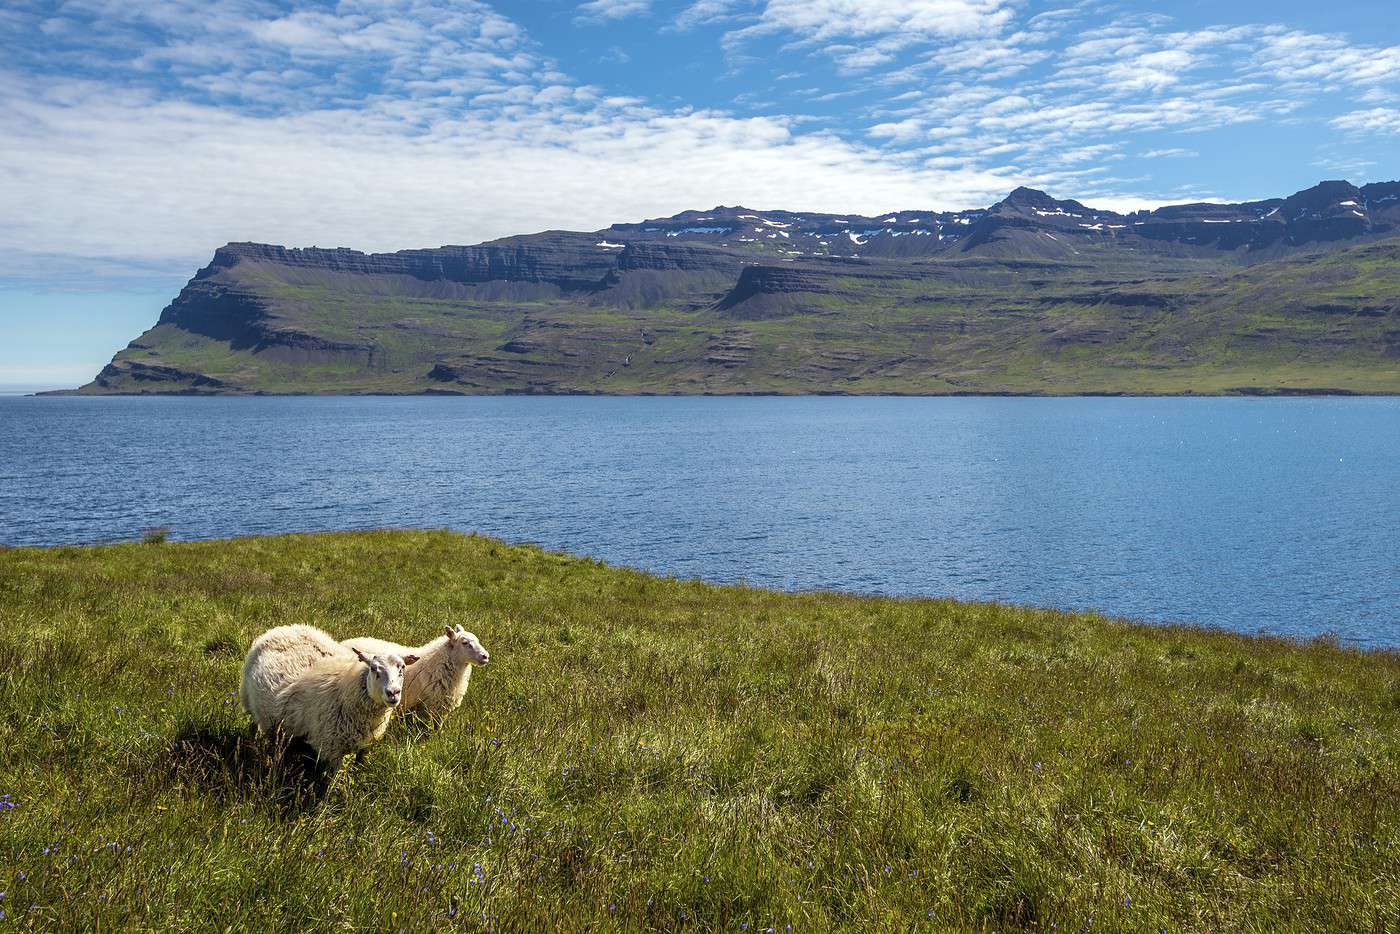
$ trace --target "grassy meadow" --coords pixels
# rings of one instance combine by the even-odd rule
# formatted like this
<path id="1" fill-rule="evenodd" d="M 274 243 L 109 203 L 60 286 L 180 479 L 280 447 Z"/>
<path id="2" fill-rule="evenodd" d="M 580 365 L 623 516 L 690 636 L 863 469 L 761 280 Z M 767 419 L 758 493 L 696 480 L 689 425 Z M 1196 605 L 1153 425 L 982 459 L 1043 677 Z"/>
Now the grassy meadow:
<path id="1" fill-rule="evenodd" d="M 1400 656 L 1179 628 L 1154 628 L 1092 616 L 982 604 L 783 593 L 655 577 L 586 560 L 444 532 L 374 532 L 0 551 L 0 930 L 259 930 L 1188 931 L 1386 931 L 1400 929 Z M 243 650 L 261 630 L 293 622 L 417 643 L 458 622 L 481 636 L 494 661 L 476 672 L 462 709 L 439 731 L 404 719 L 318 801 L 307 796 L 298 764 L 251 737 L 235 699 Z"/>

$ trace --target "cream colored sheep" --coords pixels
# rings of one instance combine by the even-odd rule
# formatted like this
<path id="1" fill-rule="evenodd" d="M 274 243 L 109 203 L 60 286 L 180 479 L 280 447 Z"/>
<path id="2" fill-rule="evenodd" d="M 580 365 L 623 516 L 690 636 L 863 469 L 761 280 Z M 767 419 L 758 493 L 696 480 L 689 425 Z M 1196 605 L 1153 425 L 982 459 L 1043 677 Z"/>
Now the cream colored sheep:
<path id="1" fill-rule="evenodd" d="M 337 655 L 317 661 L 286 684 L 273 698 L 271 717 L 284 733 L 303 739 L 312 747 L 326 772 L 333 776 L 345 755 L 365 748 L 384 735 L 394 711 L 401 701 L 404 670 L 418 660 L 412 654 L 403 657 L 396 653 L 367 654 L 357 649 L 349 651 L 342 649 Z"/>
<path id="2" fill-rule="evenodd" d="M 299 624 L 276 627 L 265 632 L 254 640 L 245 659 L 239 693 L 241 703 L 257 727 L 267 731 L 273 730 L 278 723 L 273 711 L 275 696 L 295 678 L 323 659 L 338 657 L 351 657 L 333 637 L 318 628 Z"/>
<path id="3" fill-rule="evenodd" d="M 491 657 L 476 636 L 459 626 L 444 628 L 444 634 L 420 647 L 408 647 L 370 637 L 347 639 L 341 644 L 360 651 L 384 654 L 415 655 L 420 660 L 405 673 L 402 705 L 405 710 L 418 709 L 438 721 L 459 707 L 470 682 L 473 665 L 486 665 Z"/>

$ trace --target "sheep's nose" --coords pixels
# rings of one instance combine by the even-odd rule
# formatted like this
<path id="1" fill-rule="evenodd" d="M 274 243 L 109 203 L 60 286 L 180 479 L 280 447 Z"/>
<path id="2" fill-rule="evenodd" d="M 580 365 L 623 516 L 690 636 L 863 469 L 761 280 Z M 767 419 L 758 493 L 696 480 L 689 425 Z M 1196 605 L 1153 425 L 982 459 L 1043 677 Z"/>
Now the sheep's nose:
<path id="1" fill-rule="evenodd" d="M 400 691 L 392 691 L 386 694 L 391 705 L 397 705 L 400 699 L 401 693 Z"/>

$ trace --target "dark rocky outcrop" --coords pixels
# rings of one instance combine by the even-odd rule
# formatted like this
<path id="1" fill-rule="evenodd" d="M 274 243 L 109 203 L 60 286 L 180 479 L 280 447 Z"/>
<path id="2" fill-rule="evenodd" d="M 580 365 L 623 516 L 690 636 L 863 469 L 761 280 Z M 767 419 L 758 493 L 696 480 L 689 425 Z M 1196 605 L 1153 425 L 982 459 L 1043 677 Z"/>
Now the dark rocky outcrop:
<path id="1" fill-rule="evenodd" d="M 126 360 L 117 360 L 105 366 L 95 379 L 94 384 L 101 388 L 131 392 L 151 392 L 185 394 L 216 394 L 239 391 L 239 388 L 225 381 L 197 372 L 181 369 L 177 367 Z"/>
<path id="2" fill-rule="evenodd" d="M 755 265 L 744 268 L 734 287 L 716 306 L 718 310 L 727 312 L 750 305 L 760 300 L 800 294 L 816 295 L 831 293 L 830 275 L 823 271 L 784 266 Z M 751 316 L 760 317 L 765 315 L 758 314 Z"/>
<path id="3" fill-rule="evenodd" d="M 612 251 L 597 246 L 596 236 L 573 233 L 548 233 L 527 237 L 517 237 L 474 246 L 452 246 L 372 255 L 345 248 L 326 249 L 314 248 L 295 249 L 251 243 L 231 243 L 216 251 L 214 261 L 197 278 L 245 261 L 336 272 L 380 276 L 407 276 L 426 281 L 440 280 L 468 284 L 498 281 L 548 283 L 566 291 L 594 289 L 616 264 Z"/>
<path id="4" fill-rule="evenodd" d="M 736 283 L 713 307 L 727 318 L 754 320 L 806 313 L 826 313 L 821 298 L 827 296 L 857 300 L 866 289 L 879 288 L 881 283 L 906 279 L 910 271 L 894 264 L 878 264 L 869 261 L 837 258 L 811 261 L 804 264 L 753 265 L 744 267 Z M 928 270 L 931 279 L 937 274 Z"/>

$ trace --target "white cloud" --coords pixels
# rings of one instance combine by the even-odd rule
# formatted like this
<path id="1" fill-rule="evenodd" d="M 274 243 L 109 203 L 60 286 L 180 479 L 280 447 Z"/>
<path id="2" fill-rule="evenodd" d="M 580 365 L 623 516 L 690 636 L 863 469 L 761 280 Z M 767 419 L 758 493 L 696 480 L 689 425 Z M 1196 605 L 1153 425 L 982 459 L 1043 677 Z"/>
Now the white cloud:
<path id="1" fill-rule="evenodd" d="M 1097 144 L 1062 150 L 1057 157 L 1062 164 L 1073 165 L 1080 163 L 1112 161 L 1124 158 L 1122 154 L 1118 152 L 1118 146 L 1114 144 Z"/>
<path id="2" fill-rule="evenodd" d="M 767 0 L 756 22 L 728 34 L 724 44 L 732 52 L 749 40 L 770 34 L 793 35 L 798 43 L 819 47 L 846 71 L 861 72 L 893 61 L 900 52 L 917 45 L 948 40 L 996 36 L 1014 17 L 1015 0 Z"/>
<path id="3" fill-rule="evenodd" d="M 1371 133 L 1400 134 L 1400 109 L 1394 108 L 1379 107 L 1366 110 L 1349 112 L 1333 119 L 1331 125 L 1342 130 L 1359 133 Z"/>
<path id="4" fill-rule="evenodd" d="M 1369 86 L 1400 81 L 1400 46 L 1380 47 L 1355 43 L 1343 36 L 1314 34 L 1301 31 L 1274 31 L 1261 36 L 1254 60 L 1258 70 L 1285 84 L 1309 86 L 1346 85 Z"/>
<path id="5" fill-rule="evenodd" d="M 891 91 L 868 114 L 866 132 L 889 148 L 917 148 L 973 166 L 1003 164 L 1012 155 L 1022 169 L 1052 180 L 1076 179 L 1092 191 L 1095 183 L 1075 166 L 1097 166 L 1129 156 L 1149 136 L 1208 132 L 1217 128 L 1289 120 L 1301 125 L 1325 123 L 1329 88 L 1351 88 L 1349 105 L 1375 105 L 1333 120 L 1333 126 L 1354 133 L 1392 133 L 1390 118 L 1400 81 L 1400 50 L 1352 44 L 1339 37 L 1302 33 L 1273 25 L 1217 25 L 1189 31 L 1171 30 L 1167 17 L 1126 16 L 1096 25 L 1079 23 L 1093 5 L 1080 3 L 1076 8 L 1017 20 L 990 35 L 938 42 L 915 63 L 890 68 L 873 80 Z M 1158 143 L 1136 157 L 1152 159 L 1198 155 L 1195 149 Z M 898 95 L 892 91 L 908 84 L 914 89 Z"/>
<path id="6" fill-rule="evenodd" d="M 1379 104 L 1396 102 L 1400 102 L 1400 87 L 1393 89 L 1381 87 L 1370 87 L 1358 94 L 1356 100 L 1361 103 Z"/>
<path id="7" fill-rule="evenodd" d="M 168 97 L 178 92 L 235 107 L 256 107 L 263 110 L 314 108 L 330 98 L 348 102 L 384 94 L 420 102 L 431 96 L 447 107 L 461 107 L 463 95 L 500 91 L 503 86 L 557 79 L 551 64 L 532 49 L 520 27 L 477 0 L 339 0 L 334 13 L 305 11 L 286 13 L 258 0 L 147 0 L 139 4 L 119 4 L 110 0 L 68 0 L 46 19 L 36 16 L 5 38 L 7 48 L 16 50 L 4 63 L 12 72 L 47 75 L 64 82 L 77 73 L 109 82 L 117 92 L 139 88 Z M 45 33 L 47 44 L 28 41 L 24 28 Z"/>
<path id="8" fill-rule="evenodd" d="M 921 121 L 913 118 L 895 122 L 878 124 L 870 128 L 868 132 L 873 137 L 904 141 L 915 139 L 925 135 L 925 128 Z"/>
<path id="9" fill-rule="evenodd" d="M 914 37 L 954 37 L 995 33 L 1010 22 L 1013 14 L 1012 4 L 1004 0 L 768 0 L 757 26 L 763 30 L 788 31 L 817 42 L 849 37 L 887 35 L 896 33 Z"/>
<path id="10" fill-rule="evenodd" d="M 677 15 L 674 24 L 675 28 L 685 30 L 714 23 L 730 21 L 745 4 L 744 0 L 695 0 Z"/>
<path id="11" fill-rule="evenodd" d="M 1361 157 L 1354 153 L 1335 152 L 1322 154 L 1311 164 L 1326 173 L 1331 178 L 1366 178 L 1376 166 L 1376 162 Z"/>
<path id="12" fill-rule="evenodd" d="M 1111 63 L 1104 71 L 1103 78 L 1114 90 L 1125 91 L 1159 90 L 1178 83 L 1194 61 L 1192 55 L 1182 50 L 1176 49 L 1146 53 L 1131 60 Z"/>
<path id="13" fill-rule="evenodd" d="M 1013 76 L 1048 59 L 1051 53 L 1043 49 L 1034 48 L 1033 43 L 1039 41 L 1041 37 L 1028 33 L 1017 33 L 1002 37 L 967 40 L 942 47 L 928 57 L 927 64 L 943 71 L 975 75 L 981 80 L 997 80 Z"/>
<path id="14" fill-rule="evenodd" d="M 651 0 L 589 0 L 578 6 L 578 22 L 599 22 L 616 20 L 651 12 Z"/>
<path id="15" fill-rule="evenodd" d="M 532 103 L 502 115 L 466 115 L 421 125 L 399 121 L 388 104 L 361 111 L 324 110 L 266 117 L 180 102 L 111 99 L 100 86 L 69 86 L 57 101 L 33 88 L 34 103 L 0 121 L 0 135 L 11 142 L 0 155 L 0 194 L 7 216 L 26 220 L 0 227 L 0 255 L 15 263 L 31 252 L 202 263 L 214 247 L 232 239 L 384 250 L 478 241 L 542 228 L 596 229 L 616 221 L 654 216 L 717 202 L 870 213 L 905 207 L 960 207 L 989 203 L 1023 179 L 992 171 L 934 169 L 823 133 L 799 133 L 784 119 L 743 119 L 712 112 L 664 113 L 634 106 L 556 111 Z"/>

